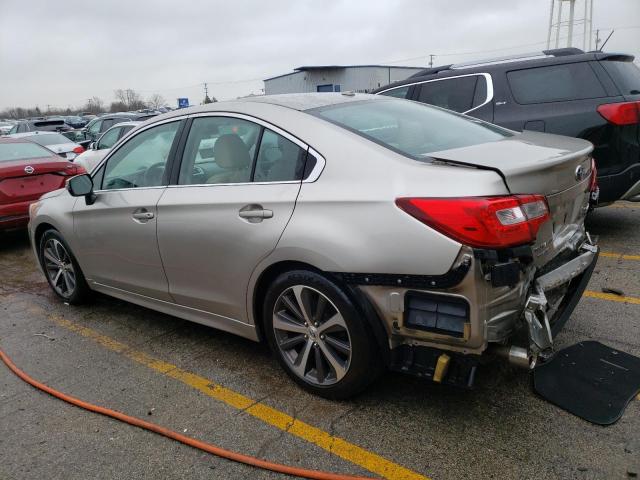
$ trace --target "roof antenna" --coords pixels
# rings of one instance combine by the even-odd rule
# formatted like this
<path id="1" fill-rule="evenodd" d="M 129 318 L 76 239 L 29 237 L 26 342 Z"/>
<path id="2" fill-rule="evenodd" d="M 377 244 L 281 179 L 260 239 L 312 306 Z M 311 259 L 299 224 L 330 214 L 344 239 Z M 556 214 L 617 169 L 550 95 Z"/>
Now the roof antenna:
<path id="1" fill-rule="evenodd" d="M 601 52 L 602 52 L 604 47 L 615 31 L 616 30 L 612 30 L 611 32 L 602 45 L 599 50 Z"/>

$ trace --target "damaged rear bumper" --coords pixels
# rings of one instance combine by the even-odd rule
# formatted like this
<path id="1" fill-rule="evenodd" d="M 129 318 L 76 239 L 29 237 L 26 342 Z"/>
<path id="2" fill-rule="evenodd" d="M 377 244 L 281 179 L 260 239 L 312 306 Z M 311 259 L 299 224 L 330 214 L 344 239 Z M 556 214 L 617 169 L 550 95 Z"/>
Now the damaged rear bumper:
<path id="1" fill-rule="evenodd" d="M 555 269 L 536 278 L 534 282 L 534 291 L 527 299 L 524 311 L 524 318 L 527 326 L 529 337 L 529 357 L 535 359 L 539 354 L 548 355 L 553 347 L 553 340 L 568 320 L 584 292 L 595 267 L 599 253 L 598 247 L 586 241 L 581 247 L 579 255 Z M 546 294 L 564 286 L 568 289 L 557 307 L 550 307 Z"/>

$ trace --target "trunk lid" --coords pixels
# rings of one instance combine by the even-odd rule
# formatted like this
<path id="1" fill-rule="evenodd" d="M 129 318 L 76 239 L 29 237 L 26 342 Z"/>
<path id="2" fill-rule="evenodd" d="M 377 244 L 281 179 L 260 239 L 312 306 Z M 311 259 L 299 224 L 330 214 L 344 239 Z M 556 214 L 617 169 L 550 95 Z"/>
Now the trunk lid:
<path id="1" fill-rule="evenodd" d="M 16 161 L 6 161 L 0 162 L 0 205 L 16 203 L 38 199 L 44 193 L 63 187 L 67 178 L 76 173 L 77 167 L 68 161 L 54 157 L 46 158 L 23 159 Z"/>
<path id="2" fill-rule="evenodd" d="M 535 264 L 542 266 L 564 250 L 577 248 L 584 237 L 584 221 L 588 208 L 591 171 L 591 154 L 593 147 L 589 142 L 574 138 L 527 131 L 499 141 L 433 153 L 429 156 L 449 164 L 455 164 L 493 170 L 500 174 L 510 192 L 514 194 L 542 194 L 546 196 L 552 220 L 542 225 L 533 248 Z"/>

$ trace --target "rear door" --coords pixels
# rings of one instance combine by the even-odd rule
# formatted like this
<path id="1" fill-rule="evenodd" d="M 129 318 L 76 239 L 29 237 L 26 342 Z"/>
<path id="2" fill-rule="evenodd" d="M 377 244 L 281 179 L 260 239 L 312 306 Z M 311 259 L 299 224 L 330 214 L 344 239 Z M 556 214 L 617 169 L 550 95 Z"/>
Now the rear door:
<path id="1" fill-rule="evenodd" d="M 246 294 L 249 278 L 257 264 L 273 250 L 293 212 L 305 166 L 307 145 L 275 127 L 253 118 L 240 115 L 217 114 L 194 117 L 185 145 L 180 170 L 176 174 L 176 185 L 169 186 L 158 204 L 158 242 L 171 294 L 177 303 L 216 314 L 229 319 L 246 321 Z"/>
<path id="2" fill-rule="evenodd" d="M 181 120 L 172 120 L 143 129 L 115 150 L 93 176 L 96 199 L 90 206 L 82 199 L 77 200 L 74 209 L 74 228 L 79 250 L 78 257 L 83 259 L 83 269 L 88 278 L 103 285 L 166 301 L 171 300 L 158 249 L 156 234 L 157 220 L 157 203 L 166 188 L 169 161 L 173 154 L 181 124 Z"/>

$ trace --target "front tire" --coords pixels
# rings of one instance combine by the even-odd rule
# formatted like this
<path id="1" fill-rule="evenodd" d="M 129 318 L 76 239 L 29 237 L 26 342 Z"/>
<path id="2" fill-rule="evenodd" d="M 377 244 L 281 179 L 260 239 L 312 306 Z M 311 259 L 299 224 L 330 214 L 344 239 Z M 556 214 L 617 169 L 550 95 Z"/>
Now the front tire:
<path id="1" fill-rule="evenodd" d="M 344 399 L 355 395 L 367 387 L 377 376 L 381 369 L 375 342 L 357 308 L 339 286 L 329 279 L 315 272 L 303 270 L 282 273 L 272 284 L 266 294 L 263 312 L 266 337 L 272 350 L 289 376 L 302 387 L 314 394 L 333 399 Z"/>
<path id="2" fill-rule="evenodd" d="M 90 290 L 78 263 L 64 239 L 55 229 L 49 229 L 42 235 L 39 245 L 39 259 L 48 282 L 55 294 L 64 301 L 73 304 L 82 304 L 90 297 Z"/>

